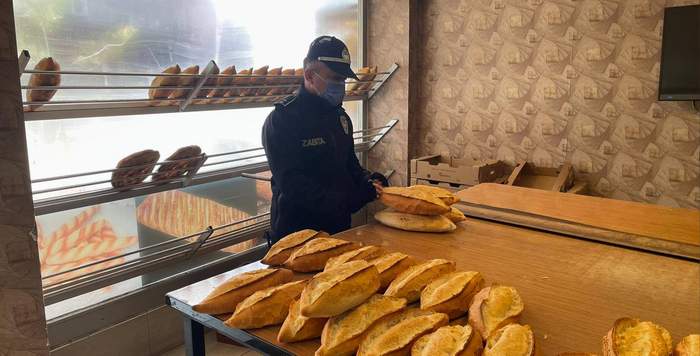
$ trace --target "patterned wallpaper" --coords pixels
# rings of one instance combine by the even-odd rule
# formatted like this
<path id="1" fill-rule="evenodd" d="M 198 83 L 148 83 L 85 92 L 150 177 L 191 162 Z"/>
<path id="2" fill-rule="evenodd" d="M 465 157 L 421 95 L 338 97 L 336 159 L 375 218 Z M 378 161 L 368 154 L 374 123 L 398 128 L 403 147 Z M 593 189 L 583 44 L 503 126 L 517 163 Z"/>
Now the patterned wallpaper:
<path id="1" fill-rule="evenodd" d="M 421 82 L 416 116 L 410 118 L 417 126 L 415 155 L 439 153 L 462 157 L 501 159 L 510 163 L 526 159 L 542 166 L 557 166 L 569 160 L 579 178 L 588 182 L 592 194 L 621 199 L 684 207 L 700 208 L 700 115 L 692 109 L 690 103 L 656 102 L 664 6 L 699 4 L 699 1 L 629 0 L 602 1 L 588 0 L 420 0 L 419 71 L 410 77 Z M 379 37 L 390 48 L 395 45 Z"/>
<path id="2" fill-rule="evenodd" d="M 12 1 L 0 1 L 0 355 L 48 355 L 47 339 L 37 246 L 29 235 L 34 226 L 33 204 L 31 198 L 25 134 L 22 119 L 21 100 L 18 73 L 17 51 L 15 43 Z"/>

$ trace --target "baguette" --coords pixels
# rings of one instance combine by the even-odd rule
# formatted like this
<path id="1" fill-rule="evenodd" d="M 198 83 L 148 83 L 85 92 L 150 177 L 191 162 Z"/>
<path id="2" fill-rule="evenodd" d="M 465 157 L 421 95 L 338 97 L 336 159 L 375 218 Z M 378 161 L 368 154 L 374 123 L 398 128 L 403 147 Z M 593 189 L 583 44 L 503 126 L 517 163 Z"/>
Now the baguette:
<path id="1" fill-rule="evenodd" d="M 409 355 L 412 346 L 415 341 L 424 335 L 433 332 L 448 323 L 448 317 L 444 314 L 427 311 L 423 311 L 419 309 L 412 308 L 390 316 L 375 324 L 367 333 L 360 344 L 357 355 L 359 356 L 382 355 Z"/>
<path id="2" fill-rule="evenodd" d="M 451 206 L 449 212 L 442 215 L 449 219 L 454 223 L 460 222 L 466 220 L 466 218 L 464 214 L 459 210 L 453 206 Z"/>
<path id="3" fill-rule="evenodd" d="M 256 69 L 252 73 L 253 75 L 250 82 L 253 86 L 261 86 L 265 84 L 266 78 L 268 71 L 269 67 L 270 66 L 266 65 Z M 266 94 L 268 89 L 262 88 L 251 88 L 247 95 L 254 96 L 261 96 Z"/>
<path id="4" fill-rule="evenodd" d="M 28 85 L 32 87 L 41 86 L 59 86 L 61 82 L 61 74 L 39 74 L 35 73 L 30 76 Z M 58 90 L 42 90 L 30 89 L 27 93 L 27 100 L 30 102 L 47 102 L 51 100 L 57 91 Z M 42 58 L 35 66 L 33 70 L 44 71 L 51 71 L 60 72 L 60 64 L 51 57 Z M 41 104 L 37 105 L 30 105 L 28 109 L 30 111 L 35 110 L 41 106 Z"/>
<path id="5" fill-rule="evenodd" d="M 193 306 L 193 310 L 201 313 L 214 314 L 219 314 L 230 313 L 234 311 L 239 303 L 256 292 L 267 288 L 290 282 L 293 276 L 291 271 L 284 269 L 261 269 L 236 275 L 226 281 L 217 287 L 199 303 Z"/>
<path id="6" fill-rule="evenodd" d="M 301 314 L 308 317 L 330 317 L 338 315 L 361 304 L 378 291 L 380 284 L 377 268 L 364 260 L 348 262 L 331 270 L 319 273 L 313 277 L 300 296 Z"/>
<path id="7" fill-rule="evenodd" d="M 179 82 L 179 78 L 175 76 L 156 76 L 152 81 L 150 86 L 155 87 L 168 87 L 177 86 Z M 150 100 L 166 99 L 173 93 L 174 89 L 158 89 L 152 88 L 147 92 Z M 176 64 L 165 69 L 162 73 L 167 74 L 179 74 L 181 70 L 178 64 Z"/>
<path id="8" fill-rule="evenodd" d="M 532 356 L 536 355 L 535 338 L 530 325 L 509 324 L 496 331 L 488 338 L 484 349 L 483 356 L 500 356 L 504 355 L 513 356 Z"/>
<path id="9" fill-rule="evenodd" d="M 319 237 L 306 242 L 302 247 L 292 253 L 287 261 L 283 264 L 288 268 L 298 272 L 311 272 L 323 270 L 326 263 L 331 257 L 338 256 L 348 251 L 356 249 L 360 247 L 358 243 L 332 238 L 327 238 Z"/>
<path id="10" fill-rule="evenodd" d="M 443 276 L 429 283 L 421 294 L 420 305 L 421 309 L 444 313 L 452 319 L 458 318 L 467 312 L 473 297 L 483 286 L 484 281 L 480 273 L 476 272 L 454 272 Z"/>
<path id="11" fill-rule="evenodd" d="M 324 270 L 328 270 L 335 267 L 347 262 L 359 260 L 369 261 L 377 258 L 385 254 L 386 252 L 383 248 L 375 246 L 369 245 L 370 246 L 365 246 L 355 250 L 349 251 L 343 254 L 329 259 L 326 264 Z"/>
<path id="12" fill-rule="evenodd" d="M 280 74 L 281 78 L 277 79 L 277 85 L 281 86 L 284 85 L 289 85 L 294 84 L 294 77 L 295 69 L 291 68 L 287 68 L 282 70 Z M 270 95 L 286 95 L 289 91 L 290 88 L 286 87 L 278 87 L 270 90 Z"/>
<path id="13" fill-rule="evenodd" d="M 180 148 L 165 160 L 167 161 L 158 167 L 157 171 L 153 176 L 152 181 L 158 181 L 171 179 L 185 175 L 195 169 L 199 163 L 203 158 L 201 152 L 201 148 L 197 144 Z M 180 161 L 178 160 L 189 159 L 185 161 Z"/>
<path id="14" fill-rule="evenodd" d="M 207 89 L 202 87 L 208 87 L 216 86 L 220 77 L 216 76 L 220 73 L 220 70 L 216 63 L 211 62 L 213 63 L 212 71 L 210 73 L 212 76 L 206 79 L 203 85 L 197 93 L 197 98 L 201 99 L 206 98 L 216 90 L 213 89 Z M 196 100 L 197 103 L 203 103 L 207 102 L 207 100 Z"/>
<path id="15" fill-rule="evenodd" d="M 454 262 L 442 259 L 433 259 L 410 267 L 396 277 L 387 288 L 385 295 L 405 298 L 410 303 L 418 301 L 422 291 L 427 285 L 427 284 L 441 276 L 455 271 L 456 267 Z"/>
<path id="16" fill-rule="evenodd" d="M 118 188 L 134 185 L 143 182 L 153 170 L 160 156 L 159 152 L 154 150 L 144 150 L 132 154 L 119 161 L 116 167 L 118 169 L 133 167 L 133 169 L 128 169 L 113 171 L 111 179 L 111 183 L 113 187 Z"/>
<path id="17" fill-rule="evenodd" d="M 401 230 L 419 232 L 448 232 L 453 231 L 458 227 L 447 217 L 442 215 L 428 216 L 397 212 L 390 209 L 386 209 L 375 214 L 375 219 L 384 225 Z"/>
<path id="18" fill-rule="evenodd" d="M 198 78 L 197 74 L 199 73 L 199 65 L 193 65 L 186 68 L 179 73 L 184 74 L 179 80 L 178 86 L 193 86 Z M 176 89 L 170 96 L 171 99 L 180 99 L 185 98 L 192 89 Z M 179 102 L 173 102 L 173 105 L 179 105 Z"/>
<path id="19" fill-rule="evenodd" d="M 700 334 L 693 334 L 685 337 L 679 342 L 674 350 L 674 356 L 700 356 Z"/>
<path id="20" fill-rule="evenodd" d="M 474 298 L 469 308 L 469 324 L 483 336 L 481 337 L 487 340 L 494 331 L 501 328 L 510 323 L 516 323 L 524 308 L 523 301 L 515 288 L 507 286 L 496 285 L 482 289 Z"/>
<path id="21" fill-rule="evenodd" d="M 228 327 L 243 329 L 254 329 L 283 323 L 289 311 L 289 306 L 294 299 L 298 298 L 308 281 L 303 280 L 291 282 L 278 286 L 267 288 L 256 292 L 242 301 L 237 305 L 234 313 L 225 323 Z"/>
<path id="22" fill-rule="evenodd" d="M 249 68 L 240 71 L 233 79 L 233 86 L 246 86 L 250 85 L 251 80 L 250 76 L 254 68 Z M 239 102 L 242 100 L 240 97 L 248 94 L 251 89 L 245 89 L 233 88 L 228 91 L 224 96 L 228 98 L 233 98 L 230 102 Z"/>
<path id="23" fill-rule="evenodd" d="M 265 79 L 265 86 L 269 86 L 273 88 L 267 89 L 262 89 L 261 95 L 265 95 L 269 97 L 267 97 L 262 99 L 262 101 L 266 101 L 276 94 L 278 89 L 276 87 L 283 79 L 278 78 L 282 73 L 282 67 L 278 67 L 274 68 L 268 69 L 267 76 Z"/>
<path id="24" fill-rule="evenodd" d="M 288 235 L 279 240 L 273 245 L 261 261 L 263 264 L 270 265 L 282 265 L 291 255 L 295 251 L 302 247 L 307 242 L 312 239 L 319 237 L 329 237 L 331 236 L 322 231 L 317 231 L 309 229 L 305 229 Z"/>
<path id="25" fill-rule="evenodd" d="M 325 324 L 328 320 L 325 318 L 309 318 L 300 314 L 300 305 L 299 300 L 294 300 L 289 307 L 289 312 L 280 329 L 276 340 L 281 343 L 288 343 L 301 341 L 320 337 Z"/>
<path id="26" fill-rule="evenodd" d="M 234 75 L 236 74 L 236 69 L 235 64 L 227 67 L 221 71 L 221 75 L 224 75 L 218 77 L 216 82 L 216 86 L 221 87 L 231 86 L 234 79 Z M 212 98 L 223 98 L 230 89 L 223 88 L 221 89 L 217 89 L 209 96 Z M 221 100 L 218 101 L 221 102 Z"/>
<path id="27" fill-rule="evenodd" d="M 483 349 L 482 343 L 483 341 L 479 334 L 468 326 L 445 326 L 440 328 L 431 334 L 426 335 L 417 340 L 414 344 L 411 350 L 411 356 L 430 356 L 434 355 L 449 356 L 480 356 Z"/>
<path id="28" fill-rule="evenodd" d="M 385 205 L 399 212 L 420 215 L 439 215 L 447 213 L 450 209 L 443 201 L 429 193 L 415 189 L 403 187 L 385 187 L 380 197 L 380 201 Z"/>
<path id="29" fill-rule="evenodd" d="M 380 290 L 385 290 L 394 279 L 401 273 L 410 267 L 416 264 L 416 261 L 411 257 L 399 252 L 395 252 L 380 257 L 370 261 L 369 262 L 377 267 L 380 277 Z"/>
<path id="30" fill-rule="evenodd" d="M 454 204 L 459 202 L 459 198 L 453 194 L 449 191 L 445 189 L 438 187 L 423 185 L 414 185 L 409 188 L 422 191 L 432 195 L 442 200 L 445 204 L 450 205 Z"/>
<path id="31" fill-rule="evenodd" d="M 321 347 L 316 351 L 315 356 L 344 356 L 353 355 L 358 349 L 361 339 L 372 326 L 379 321 L 406 308 L 406 299 L 391 297 L 375 294 L 364 303 L 355 308 L 335 317 L 330 318 L 324 327 L 321 337 Z"/>
<path id="32" fill-rule="evenodd" d="M 603 355 L 606 356 L 669 356 L 673 351 L 673 347 L 671 335 L 666 329 L 661 326 L 648 321 L 640 321 L 639 319 L 625 318 L 621 318 L 616 320 L 612 329 L 603 337 Z"/>

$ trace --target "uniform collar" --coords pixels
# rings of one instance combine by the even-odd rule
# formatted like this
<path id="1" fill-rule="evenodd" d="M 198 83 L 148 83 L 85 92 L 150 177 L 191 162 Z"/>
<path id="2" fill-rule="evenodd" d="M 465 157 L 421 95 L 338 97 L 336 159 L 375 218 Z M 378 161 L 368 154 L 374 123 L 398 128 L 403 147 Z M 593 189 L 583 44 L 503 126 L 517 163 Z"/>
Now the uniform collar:
<path id="1" fill-rule="evenodd" d="M 343 106 L 333 106 L 324 99 L 323 98 L 308 91 L 302 83 L 297 98 L 303 106 L 304 108 L 320 114 L 326 113 L 340 109 Z"/>

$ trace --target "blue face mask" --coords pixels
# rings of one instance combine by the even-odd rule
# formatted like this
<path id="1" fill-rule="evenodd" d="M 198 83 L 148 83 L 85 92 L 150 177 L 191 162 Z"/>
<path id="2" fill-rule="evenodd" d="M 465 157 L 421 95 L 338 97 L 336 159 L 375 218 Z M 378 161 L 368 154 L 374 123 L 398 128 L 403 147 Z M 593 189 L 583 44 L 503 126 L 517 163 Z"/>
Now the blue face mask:
<path id="1" fill-rule="evenodd" d="M 337 106 L 343 103 L 345 92 L 345 83 L 341 82 L 329 81 L 325 79 L 320 75 L 318 73 L 314 72 L 315 75 L 322 80 L 326 84 L 326 88 L 324 92 L 319 95 L 333 106 Z"/>

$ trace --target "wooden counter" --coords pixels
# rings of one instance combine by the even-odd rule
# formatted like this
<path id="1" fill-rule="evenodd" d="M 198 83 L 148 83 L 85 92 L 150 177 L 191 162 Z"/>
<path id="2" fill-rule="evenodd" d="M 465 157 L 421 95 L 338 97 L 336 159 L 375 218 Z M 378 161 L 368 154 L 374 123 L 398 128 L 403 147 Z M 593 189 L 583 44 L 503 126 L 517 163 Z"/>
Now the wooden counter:
<path id="1" fill-rule="evenodd" d="M 472 270 L 482 272 L 487 284 L 495 283 L 511 285 L 517 288 L 526 304 L 522 322 L 533 326 L 542 355 L 555 355 L 560 352 L 573 351 L 601 353 L 601 339 L 618 317 L 629 316 L 653 321 L 668 328 L 676 342 L 689 333 L 700 333 L 700 265 L 687 260 L 546 233 L 508 225 L 469 218 L 454 232 L 443 234 L 426 234 L 405 232 L 378 225 L 368 225 L 339 234 L 335 237 L 386 247 L 390 251 L 400 251 L 423 259 L 444 258 L 456 261 L 458 270 Z M 168 297 L 190 305 L 197 303 L 224 279 L 248 269 L 263 267 L 257 263 L 192 285 L 170 293 Z M 313 355 L 319 344 L 317 340 L 280 346 L 298 355 Z M 251 331 L 253 335 L 276 345 L 278 326 Z"/>

